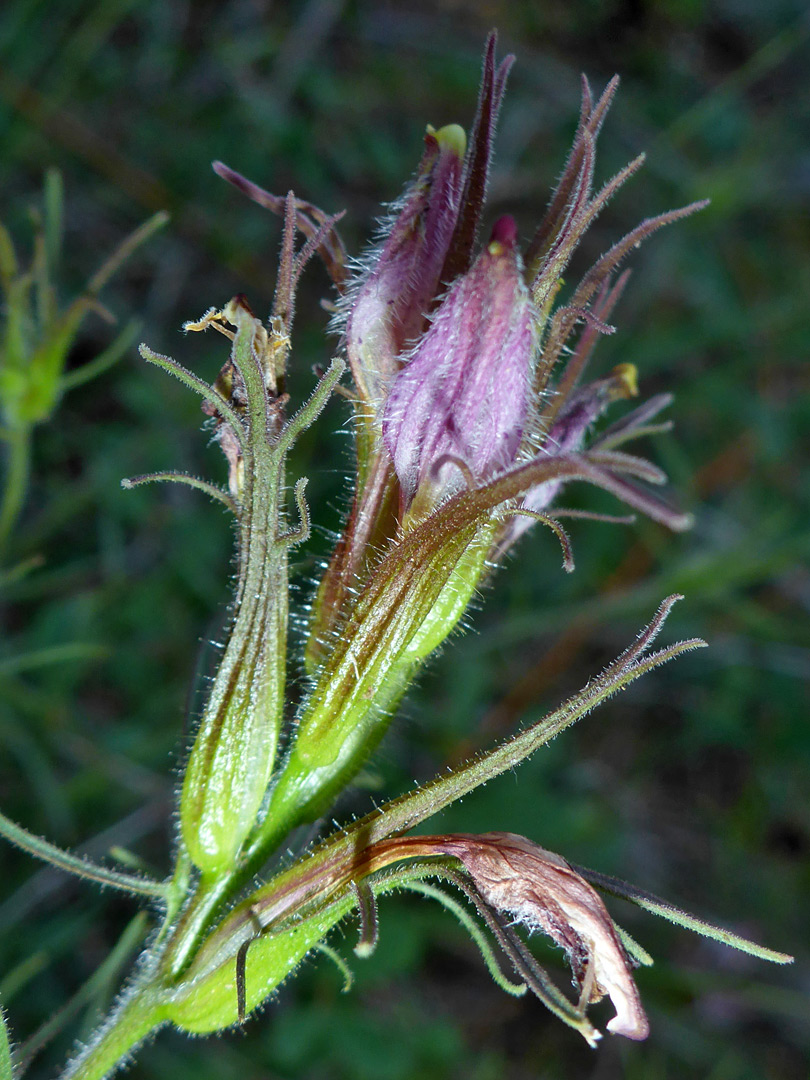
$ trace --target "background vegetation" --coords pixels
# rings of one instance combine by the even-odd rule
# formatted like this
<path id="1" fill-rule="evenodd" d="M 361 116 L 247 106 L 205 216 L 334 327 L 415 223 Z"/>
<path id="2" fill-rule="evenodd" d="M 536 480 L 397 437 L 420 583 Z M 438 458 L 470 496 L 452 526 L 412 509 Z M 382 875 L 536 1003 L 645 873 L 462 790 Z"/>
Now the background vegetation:
<path id="1" fill-rule="evenodd" d="M 501 126 L 491 216 L 511 210 L 529 235 L 562 164 L 578 111 L 580 70 L 599 88 L 618 70 L 624 82 L 601 142 L 601 178 L 645 148 L 650 162 L 601 219 L 586 242 L 581 268 L 644 215 L 710 195 L 711 209 L 657 237 L 633 258 L 634 278 L 617 314 L 621 332 L 598 347 L 599 371 L 626 360 L 638 364 L 643 392 L 675 391 L 676 432 L 659 438 L 653 453 L 698 521 L 693 533 L 674 538 L 648 522 L 629 528 L 575 522 L 576 575 L 563 576 L 553 537 L 533 534 L 487 592 L 470 633 L 455 639 L 424 679 L 344 814 L 361 810 L 556 703 L 623 646 L 665 593 L 685 591 L 667 635 L 703 634 L 713 647 L 667 668 L 593 716 L 521 770 L 470 798 L 441 822 L 449 828 L 518 830 L 575 861 L 616 874 L 799 957 L 794 969 L 778 971 L 614 906 L 617 915 L 659 961 L 638 977 L 654 1032 L 643 1046 L 609 1039 L 595 1055 L 534 1002 L 504 997 L 447 916 L 414 897 L 383 906 L 381 945 L 344 998 L 339 976 L 321 957 L 241 1034 L 192 1044 L 163 1033 L 128 1075 L 135 1078 L 405 1080 L 410 1077 L 779 1080 L 805 1077 L 810 1031 L 807 898 L 810 879 L 808 684 L 810 673 L 810 489 L 807 457 L 810 264 L 808 14 L 801 0 L 617 0 L 351 3 L 340 0 L 137 3 L 133 0 L 10 0 L 0 11 L 0 215 L 24 251 L 46 167 L 62 171 L 66 189 L 65 254 L 58 280 L 66 301 L 123 236 L 158 208 L 171 210 L 173 222 L 134 257 L 103 297 L 122 325 L 137 312 L 143 339 L 212 379 L 224 357 L 220 340 L 181 337 L 179 324 L 243 291 L 259 313 L 269 308 L 279 224 L 213 176 L 209 162 L 217 157 L 276 192 L 294 190 L 328 210 L 349 209 L 342 228 L 350 250 L 361 250 L 380 202 L 395 197 L 418 159 L 424 123 L 471 122 L 484 33 L 498 24 L 502 48 L 518 54 Z M 201 691 L 228 595 L 232 539 L 223 512 L 183 489 L 121 491 L 120 477 L 167 466 L 220 477 L 224 468 L 200 431 L 198 402 L 130 352 L 110 372 L 65 396 L 52 422 L 37 428 L 29 496 L 4 566 L 39 559 L 31 573 L 3 583 L 0 658 L 0 806 L 11 816 L 59 843 L 99 854 L 118 844 L 160 870 L 166 867 L 183 729 Z M 95 972 L 136 912 L 125 899 L 91 891 L 3 846 L 0 915 L 0 995 L 19 1038 L 29 1035 Z M 345 506 L 349 445 L 339 402 L 293 466 L 309 477 L 318 531 L 298 567 L 301 602 Z M 327 276 L 315 267 L 300 298 L 293 391 L 303 393 L 332 346 L 324 337 Z M 108 346 L 116 329 L 90 316 L 68 360 L 73 369 Z M 115 969 L 86 989 L 74 1020 L 87 1031 L 117 983 Z M 50 1076 L 70 1044 L 61 1034 L 31 1075 Z"/>

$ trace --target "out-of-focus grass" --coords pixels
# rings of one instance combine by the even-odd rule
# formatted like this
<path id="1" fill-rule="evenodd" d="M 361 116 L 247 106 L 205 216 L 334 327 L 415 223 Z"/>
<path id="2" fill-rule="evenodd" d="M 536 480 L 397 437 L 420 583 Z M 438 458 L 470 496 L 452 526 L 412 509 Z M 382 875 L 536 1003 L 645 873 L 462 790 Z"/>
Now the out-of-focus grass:
<path id="1" fill-rule="evenodd" d="M 527 235 L 561 166 L 576 118 L 580 69 L 599 87 L 617 70 L 624 83 L 602 138 L 600 176 L 646 148 L 648 165 L 596 224 L 579 268 L 646 214 L 709 195 L 709 211 L 655 238 L 631 260 L 635 273 L 616 318 L 621 331 L 599 345 L 595 364 L 637 363 L 644 392 L 674 389 L 676 430 L 653 449 L 698 521 L 692 534 L 674 538 L 643 522 L 629 529 L 574 522 L 577 574 L 563 576 L 552 537 L 532 535 L 487 592 L 471 633 L 454 641 L 423 680 L 366 779 L 391 793 L 554 703 L 613 655 L 667 591 L 686 592 L 667 633 L 705 635 L 713 647 L 666 669 L 590 718 L 528 765 L 445 815 L 447 828 L 519 830 L 576 861 L 618 874 L 800 957 L 794 970 L 774 971 L 622 910 L 615 913 L 659 960 L 638 978 L 654 1027 L 643 1047 L 608 1041 L 596 1057 L 534 1004 L 502 997 L 447 917 L 416 898 L 384 905 L 380 953 L 357 967 L 357 990 L 342 999 L 339 978 L 321 958 L 239 1037 L 193 1044 L 162 1035 L 129 1075 L 204 1079 L 259 1075 L 314 1078 L 489 1077 L 800 1078 L 809 1044 L 806 900 L 810 878 L 806 680 L 810 677 L 810 472 L 802 436 L 810 425 L 808 362 L 808 19 L 800 2 L 699 4 L 371 3 L 157 3 L 12 0 L 0 11 L 0 215 L 22 243 L 45 167 L 60 168 L 66 188 L 64 299 L 75 292 L 105 252 L 152 210 L 170 209 L 174 224 L 127 268 L 106 299 L 123 322 L 137 313 L 149 343 L 212 378 L 223 359 L 219 341 L 182 339 L 178 325 L 241 290 L 258 310 L 269 308 L 278 225 L 212 175 L 215 157 L 278 192 L 294 189 L 331 212 L 347 206 L 344 236 L 357 252 L 381 200 L 393 198 L 418 159 L 423 123 L 471 122 L 482 38 L 492 23 L 518 57 L 502 119 L 491 214 L 511 210 Z M 120 477 L 164 466 L 217 475 L 223 467 L 200 433 L 198 403 L 134 356 L 64 400 L 52 424 L 37 430 L 30 492 L 13 546 L 13 560 L 42 559 L 42 567 L 3 588 L 0 666 L 0 796 L 4 812 L 63 844 L 131 848 L 161 871 L 166 867 L 176 771 L 195 664 L 198 690 L 210 662 L 198 643 L 216 636 L 228 592 L 231 535 L 223 513 L 182 489 L 120 491 Z M 0 935 L 0 993 L 18 1037 L 29 1035 L 101 964 L 134 912 L 125 900 L 88 891 L 4 847 Z M 303 445 L 294 467 L 310 476 L 315 520 L 332 529 L 346 500 L 334 445 L 348 447 L 339 403 L 321 440 Z M 310 271 L 300 300 L 293 390 L 303 393 L 331 347 L 323 338 L 326 275 Z M 88 655 L 4 675 L 3 665 L 71 641 L 105 646 L 104 659 Z M 69 362 L 74 369 L 110 343 L 110 327 L 87 320 Z M 329 540 L 319 534 L 300 561 L 301 596 Z M 82 1014 L 85 1030 L 111 990 L 101 987 Z M 31 1075 L 52 1076 L 63 1040 Z M 345 812 L 368 805 L 367 790 L 348 801 Z"/>

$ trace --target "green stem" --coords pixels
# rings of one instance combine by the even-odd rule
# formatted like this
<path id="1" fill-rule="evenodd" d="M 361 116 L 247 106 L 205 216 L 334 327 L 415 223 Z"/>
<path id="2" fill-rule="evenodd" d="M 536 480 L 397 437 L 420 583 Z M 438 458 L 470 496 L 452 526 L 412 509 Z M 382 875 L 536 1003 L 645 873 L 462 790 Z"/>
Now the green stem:
<path id="1" fill-rule="evenodd" d="M 8 454 L 4 489 L 0 506 L 0 551 L 4 548 L 14 527 L 24 501 L 28 484 L 31 442 L 29 427 L 7 432 Z"/>
<path id="2" fill-rule="evenodd" d="M 113 1074 L 130 1056 L 132 1051 L 154 1030 L 164 1022 L 160 1005 L 145 987 L 140 992 L 134 987 L 94 1039 L 80 1050 L 78 1054 L 69 1062 L 59 1080 L 100 1080 Z"/>
<path id="3" fill-rule="evenodd" d="M 163 962 L 164 972 L 172 979 L 177 977 L 189 961 L 195 947 L 208 926 L 215 910 L 229 897 L 234 895 L 249 876 L 245 867 L 238 867 L 221 876 L 202 876 L 198 882 L 194 893 L 171 934 Z"/>

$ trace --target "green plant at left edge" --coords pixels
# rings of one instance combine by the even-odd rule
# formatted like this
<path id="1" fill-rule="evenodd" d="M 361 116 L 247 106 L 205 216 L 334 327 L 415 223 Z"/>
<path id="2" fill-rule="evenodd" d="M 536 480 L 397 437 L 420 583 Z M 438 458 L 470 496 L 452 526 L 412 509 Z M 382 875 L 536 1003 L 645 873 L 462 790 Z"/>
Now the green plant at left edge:
<path id="1" fill-rule="evenodd" d="M 124 355 L 137 336 L 140 324 L 135 318 L 126 324 L 101 353 L 77 367 L 68 365 L 84 320 L 92 314 L 113 325 L 115 318 L 100 301 L 102 290 L 127 259 L 168 221 L 168 215 L 160 211 L 129 235 L 98 268 L 79 295 L 64 307 L 60 302 L 58 286 L 62 262 L 64 193 L 60 173 L 50 169 L 44 179 L 42 205 L 29 208 L 33 234 L 33 253 L 24 266 L 8 228 L 0 221 L 0 290 L 2 294 L 2 323 L 0 327 L 0 439 L 3 464 L 2 491 L 0 495 L 0 592 L 38 570 L 42 561 L 38 556 L 13 562 L 17 526 L 27 496 L 32 450 L 38 427 L 52 420 L 63 395 L 103 374 Z M 2 671 L 4 693 L 19 674 L 31 667 L 74 659 L 93 651 L 93 646 L 68 641 L 31 652 L 19 651 L 12 636 L 3 642 Z M 0 818 L 0 831 L 15 843 L 70 870 L 79 862 L 40 839 L 29 835 L 4 818 Z M 0 1010 L 0 1077 L 11 1076 L 11 1053 L 4 1018 Z"/>
<path id="2" fill-rule="evenodd" d="M 42 210 L 31 211 L 35 227 L 33 254 L 29 266 L 22 268 L 9 232 L 0 222 L 0 286 L 3 298 L 3 324 L 0 345 L 0 436 L 5 444 L 5 470 L 0 515 L 0 563 L 24 501 L 27 488 L 32 440 L 36 426 L 49 420 L 63 395 L 102 373 L 124 355 L 136 337 L 139 323 L 131 321 L 99 356 L 77 368 L 66 372 L 68 357 L 84 319 L 93 311 L 112 322 L 98 295 L 130 254 L 169 220 L 164 212 L 156 214 L 128 237 L 99 268 L 80 295 L 64 308 L 60 306 L 56 287 L 62 248 L 63 196 L 61 177 L 57 171 L 49 171 L 45 178 Z"/>
<path id="3" fill-rule="evenodd" d="M 614 921 L 599 893 L 620 896 L 678 924 L 774 963 L 791 959 L 717 928 L 613 877 L 578 867 L 525 837 L 509 833 L 413 834 L 431 816 L 519 763 L 601 703 L 669 660 L 704 644 L 698 638 L 653 648 L 677 596 L 666 597 L 639 636 L 601 673 L 549 715 L 477 757 L 329 834 L 300 858 L 283 857 L 292 830 L 322 821 L 380 743 L 408 686 L 458 625 L 479 587 L 537 523 L 551 530 L 561 545 L 564 569 L 575 568 L 565 516 L 627 522 L 628 518 L 568 509 L 559 500 L 574 482 L 590 483 L 673 530 L 687 529 L 691 519 L 654 492 L 666 479 L 656 466 L 625 447 L 667 426 L 656 419 L 671 399 L 661 393 L 604 427 L 604 413 L 638 394 L 636 368 L 625 363 L 588 382 L 585 369 L 627 282 L 618 265 L 651 233 L 700 209 L 699 203 L 647 219 L 611 247 L 573 287 L 563 278 L 583 234 L 620 187 L 641 168 L 642 156 L 594 190 L 595 147 L 618 80 L 596 99 L 583 79 L 581 115 L 571 151 L 542 223 L 524 247 L 511 216 L 500 217 L 483 243 L 479 236 L 496 123 L 513 58 L 497 61 L 495 35 L 487 41 L 477 110 L 469 135 L 456 124 L 427 130 L 418 169 L 362 260 L 348 260 L 334 217 L 295 196 L 275 197 L 218 162 L 216 171 L 285 222 L 275 296 L 267 323 L 239 295 L 184 326 L 190 333 L 212 329 L 227 338 L 229 353 L 214 385 L 143 344 L 142 356 L 198 394 L 229 469 L 226 487 L 173 471 L 130 478 L 125 487 L 158 480 L 188 484 L 224 504 L 236 519 L 238 569 L 228 634 L 188 755 L 180 789 L 175 863 L 163 881 L 75 859 L 4 819 L 6 837 L 63 868 L 142 898 L 155 914 L 155 930 L 126 987 L 94 1036 L 78 1049 L 61 1076 L 94 1080 L 116 1072 L 142 1041 L 167 1024 L 190 1034 L 211 1034 L 245 1022 L 314 949 L 344 963 L 325 939 L 352 912 L 358 920 L 357 957 L 369 956 L 379 936 L 378 899 L 394 890 L 410 889 L 439 900 L 468 928 L 496 982 L 509 994 L 531 992 L 593 1047 L 601 1037 L 588 1014 L 590 1004 L 609 997 L 614 1013 L 608 1031 L 639 1041 L 650 1029 L 632 970 L 653 961 Z M 303 662 L 309 682 L 299 705 L 288 695 L 289 552 L 310 536 L 305 478 L 287 481 L 288 452 L 338 390 L 351 408 L 355 457 L 351 508 L 308 608 Z M 316 252 L 333 280 L 339 351 L 302 405 L 292 409 L 287 384 L 298 281 Z M 549 936 L 566 954 L 577 989 L 572 1000 L 540 965 L 517 926 Z M 33 406 L 15 405 L 26 434 L 50 411 L 64 383 L 31 376 Z M 19 369 L 58 367 L 56 346 L 15 354 L 10 401 L 27 402 Z M 9 282 L 17 278 L 6 254 Z"/>

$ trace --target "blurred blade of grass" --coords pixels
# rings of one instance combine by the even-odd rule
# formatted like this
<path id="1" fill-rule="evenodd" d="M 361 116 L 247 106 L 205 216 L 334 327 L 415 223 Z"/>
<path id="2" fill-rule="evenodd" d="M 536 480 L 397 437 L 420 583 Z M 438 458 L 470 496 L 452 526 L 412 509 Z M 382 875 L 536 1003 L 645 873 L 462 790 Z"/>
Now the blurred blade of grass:
<path id="1" fill-rule="evenodd" d="M 37 725 L 22 723 L 20 714 L 26 712 L 33 706 L 35 713 L 41 716 L 41 698 L 17 679 L 4 680 L 2 696 L 7 708 L 11 706 L 15 712 L 7 712 L 2 728 L 2 737 L 7 757 L 15 761 L 21 775 L 25 777 L 39 814 L 46 823 L 48 831 L 58 836 L 71 836 L 75 827 L 74 814 L 54 762 L 42 743 Z"/>
<path id="2" fill-rule="evenodd" d="M 66 1004 L 59 1009 L 29 1037 L 15 1049 L 14 1059 L 20 1072 L 27 1070 L 34 1057 L 86 1006 L 88 1015 L 79 1038 L 86 1038 L 97 1024 L 97 1018 L 108 1006 L 115 988 L 118 984 L 125 966 L 145 939 L 149 924 L 149 916 L 140 911 L 124 929 L 113 950 Z"/>
<path id="3" fill-rule="evenodd" d="M 23 506 L 28 485 L 30 470 L 31 446 L 30 430 L 8 431 L 4 441 L 7 447 L 2 497 L 0 499 L 0 553 L 8 542 Z"/>
<path id="4" fill-rule="evenodd" d="M 43 564 L 43 559 L 41 555 L 36 555 L 23 560 L 15 565 L 0 571 L 0 592 L 14 586 L 17 582 L 21 581 L 30 573 L 34 570 L 40 568 Z"/>
<path id="5" fill-rule="evenodd" d="M 65 146 L 84 159 L 140 205 L 155 211 L 164 209 L 175 202 L 168 188 L 155 177 L 119 153 L 91 127 L 85 124 L 72 113 L 61 108 L 36 88 L 22 81 L 6 67 L 0 67 L 0 96 L 35 128 L 41 130 L 48 139 Z"/>
<path id="6" fill-rule="evenodd" d="M 88 642 L 70 642 L 14 655 L 0 659 L 0 679 L 26 672 L 54 663 L 71 662 L 78 660 L 101 659 L 109 655 L 110 651 L 108 647 Z"/>
<path id="7" fill-rule="evenodd" d="M 170 210 L 177 230 L 194 242 L 203 244 L 242 279 L 252 280 L 257 290 L 272 296 L 275 275 L 255 255 L 244 248 L 236 249 L 231 239 L 199 206 L 189 203 L 182 193 L 173 189 L 121 152 L 73 113 L 53 103 L 40 91 L 22 81 L 5 67 L 0 66 L 0 96 L 48 140 L 64 147 L 71 153 L 83 160 L 139 205 L 151 210 Z"/>
<path id="8" fill-rule="evenodd" d="M 48 169 L 45 176 L 44 193 L 44 212 L 43 233 L 45 252 L 45 263 L 53 280 L 58 279 L 64 224 L 64 188 L 61 173 L 55 169 Z"/>
<path id="9" fill-rule="evenodd" d="M 284 47 L 278 55 L 266 94 L 272 101 L 277 114 L 282 116 L 288 112 L 290 99 L 299 82 L 335 27 L 346 5 L 346 0 L 310 0 L 300 6 L 300 14 L 285 40 Z"/>
<path id="10" fill-rule="evenodd" d="M 35 75 L 59 55 L 63 39 L 74 16 L 69 4 L 55 5 L 52 0 L 27 0 L 23 2 L 5 4 L 0 15 L 0 48 L 5 56 L 16 55 L 28 75 Z M 50 31 L 47 35 L 42 33 L 42 19 L 47 19 Z"/>
<path id="11" fill-rule="evenodd" d="M 11 1001 L 15 995 L 42 971 L 46 968 L 49 962 L 49 957 L 47 953 L 42 951 L 36 951 L 30 953 L 24 960 L 3 974 L 0 984 L 0 1001 Z"/>
<path id="12" fill-rule="evenodd" d="M 95 61 L 111 35 L 120 25 L 132 9 L 138 6 L 139 0 L 101 0 L 92 6 L 76 22 L 72 31 L 66 34 L 58 50 L 45 70 L 41 70 L 38 85 L 45 87 L 49 98 L 56 103 L 64 102 L 74 94 L 78 84 L 88 67 Z"/>
<path id="13" fill-rule="evenodd" d="M 677 120 L 658 134 L 650 147 L 651 157 L 660 144 L 677 145 L 702 126 L 712 122 L 715 118 L 715 114 L 754 82 L 781 64 L 810 37 L 810 19 L 805 8 L 791 24 L 774 35 L 749 58 L 690 108 L 681 112 Z"/>
<path id="14" fill-rule="evenodd" d="M 121 332 L 108 347 L 93 360 L 83 364 L 80 368 L 74 370 L 62 377 L 61 384 L 61 392 L 66 392 L 84 384 L 102 374 L 116 364 L 127 352 L 131 348 L 139 334 L 142 325 L 139 319 L 133 319 L 123 328 Z"/>
<path id="15" fill-rule="evenodd" d="M 35 286 L 35 317 L 32 321 L 41 329 L 51 326 L 56 320 L 58 309 L 56 282 L 58 275 L 64 201 L 64 195 L 61 176 L 56 169 L 48 169 L 45 175 L 43 195 L 43 214 L 33 211 L 39 227 L 34 242 L 34 255 L 32 263 L 32 273 Z"/>

